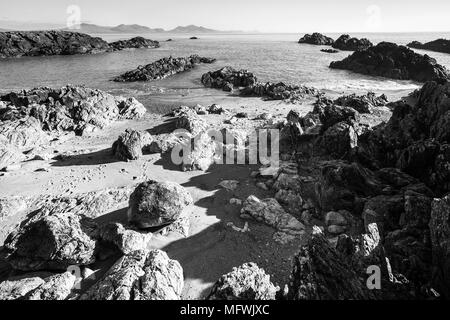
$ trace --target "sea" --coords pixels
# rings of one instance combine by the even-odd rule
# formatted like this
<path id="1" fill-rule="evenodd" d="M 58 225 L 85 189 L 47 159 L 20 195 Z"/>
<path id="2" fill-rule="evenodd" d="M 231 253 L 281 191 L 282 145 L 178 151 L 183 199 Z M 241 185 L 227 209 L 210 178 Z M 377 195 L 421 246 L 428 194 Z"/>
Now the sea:
<path id="1" fill-rule="evenodd" d="M 329 64 L 333 61 L 342 59 L 352 53 L 345 50 L 334 54 L 320 52 L 325 47 L 297 43 L 302 34 L 182 34 L 165 34 L 145 34 L 140 36 L 160 41 L 161 47 L 154 49 L 138 49 L 90 55 L 85 55 L 13 58 L 0 60 L 0 93 L 45 86 L 54 87 L 61 87 L 67 84 L 84 85 L 116 94 L 136 97 L 151 110 L 163 97 L 196 95 L 201 100 L 201 95 L 212 95 L 215 89 L 204 88 L 200 80 L 203 73 L 227 66 L 252 71 L 260 81 L 282 82 L 316 87 L 332 94 L 366 93 L 370 91 L 386 94 L 390 99 L 397 99 L 419 88 L 423 84 L 411 81 L 401 81 L 358 74 L 349 71 L 329 69 Z M 192 70 L 157 81 L 130 83 L 117 83 L 110 80 L 125 72 L 167 56 L 180 57 L 193 54 L 216 58 L 216 63 L 200 65 Z M 374 43 L 386 41 L 404 45 L 413 40 L 424 42 L 442 38 L 450 38 L 450 33 L 352 33 L 351 35 L 359 38 L 366 37 Z M 429 55 L 450 70 L 450 54 L 414 50 L 420 53 Z M 100 34 L 94 35 L 109 41 L 132 38 L 133 34 Z M 340 34 L 326 33 L 336 39 Z M 198 40 L 190 40 L 190 36 L 198 36 Z"/>

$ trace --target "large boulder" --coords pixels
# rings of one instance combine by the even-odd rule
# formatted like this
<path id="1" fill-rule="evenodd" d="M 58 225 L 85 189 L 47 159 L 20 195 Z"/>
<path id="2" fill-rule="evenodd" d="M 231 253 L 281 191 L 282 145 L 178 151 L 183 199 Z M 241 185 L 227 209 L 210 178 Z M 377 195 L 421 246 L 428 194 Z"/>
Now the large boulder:
<path id="1" fill-rule="evenodd" d="M 348 35 L 341 35 L 337 40 L 332 43 L 332 46 L 337 49 L 347 51 L 354 51 L 365 50 L 373 46 L 373 45 L 368 39 L 364 38 L 360 39 L 352 37 Z"/>
<path id="2" fill-rule="evenodd" d="M 270 280 L 270 276 L 266 274 L 264 270 L 260 268 L 254 263 L 246 263 L 239 267 L 234 269 L 229 273 L 222 276 L 214 285 L 207 299 L 212 300 L 275 300 L 276 293 L 279 289 Z"/>
<path id="3" fill-rule="evenodd" d="M 113 143 L 112 148 L 113 155 L 119 159 L 124 161 L 135 160 L 139 159 L 143 153 L 143 149 L 149 147 L 153 141 L 153 139 L 149 132 L 143 131 L 142 132 L 130 129 L 128 129 L 119 136 L 117 140 Z"/>
<path id="4" fill-rule="evenodd" d="M 71 293 L 77 279 L 75 275 L 68 271 L 64 273 L 51 276 L 45 279 L 45 283 L 32 290 L 25 295 L 25 300 L 64 300 L 69 297 Z"/>
<path id="5" fill-rule="evenodd" d="M 178 262 L 169 258 L 165 252 L 158 250 L 146 251 L 145 250 L 136 251 L 124 256 L 117 261 L 97 283 L 90 288 L 81 296 L 80 300 L 179 300 L 182 292 L 184 278 L 182 268 Z"/>
<path id="6" fill-rule="evenodd" d="M 144 66 L 140 66 L 136 69 L 127 72 L 113 79 L 113 81 L 120 82 L 148 81 L 162 79 L 175 74 L 189 70 L 195 67 L 195 65 L 202 63 L 213 63 L 215 59 L 205 57 L 201 57 L 197 55 L 193 55 L 188 57 L 172 58 L 174 57 L 163 58 L 154 62 Z"/>
<path id="7" fill-rule="evenodd" d="M 358 136 L 354 128 L 350 125 L 344 122 L 339 122 L 328 128 L 321 136 L 317 144 L 323 149 L 323 152 L 339 158 L 343 157 L 348 154 L 357 147 L 358 143 Z"/>
<path id="8" fill-rule="evenodd" d="M 316 45 L 332 45 L 335 41 L 331 38 L 319 33 L 314 33 L 312 34 L 306 34 L 300 39 L 299 39 L 298 43 L 304 43 Z"/>
<path id="9" fill-rule="evenodd" d="M 257 78 L 251 73 L 246 70 L 237 70 L 229 66 L 227 66 L 215 71 L 206 73 L 202 75 L 201 81 L 205 87 L 223 89 L 227 88 L 227 85 L 231 85 L 233 87 L 246 87 L 251 86 L 257 83 Z"/>
<path id="10" fill-rule="evenodd" d="M 4 243 L 7 254 L 7 260 L 15 269 L 22 270 L 41 270 L 45 269 L 58 270 L 63 270 L 72 265 L 87 265 L 95 262 L 95 251 L 97 242 L 98 232 L 97 225 L 95 221 L 81 214 L 76 214 L 67 210 L 63 203 L 59 205 L 53 206 L 45 206 L 36 212 L 29 218 L 23 222 L 8 236 Z"/>
<path id="11" fill-rule="evenodd" d="M 40 276 L 32 276 L 34 277 L 20 278 L 15 278 L 9 279 L 0 283 L 0 300 L 14 300 L 22 298 L 29 292 L 37 288 L 46 282 Z"/>
<path id="12" fill-rule="evenodd" d="M 141 228 L 159 227 L 173 223 L 180 215 L 185 208 L 193 203 L 192 197 L 183 187 L 176 183 L 170 182 L 159 182 L 152 180 L 139 184 L 129 198 L 128 218 L 130 222 Z"/>
<path id="13" fill-rule="evenodd" d="M 418 42 L 419 41 L 414 41 L 410 43 L 407 44 L 408 47 L 418 49 L 433 51 L 437 52 L 450 53 L 450 40 L 444 39 L 438 39 L 436 40 L 424 43 Z"/>
<path id="14" fill-rule="evenodd" d="M 115 97 L 116 102 L 119 109 L 119 114 L 121 118 L 126 119 L 138 119 L 142 117 L 146 113 L 146 109 L 145 106 L 136 99 L 133 97 L 126 98 L 121 96 L 116 96 L 118 97 Z"/>
<path id="15" fill-rule="evenodd" d="M 330 64 L 330 68 L 350 70 L 359 73 L 375 76 L 379 76 L 396 79 L 405 80 L 413 80 L 421 82 L 431 81 L 435 80 L 441 82 L 445 81 L 449 78 L 448 70 L 443 66 L 437 63 L 436 60 L 426 55 L 421 55 L 404 46 L 400 46 L 393 43 L 382 42 L 374 46 L 361 51 L 357 51 L 348 57 L 341 61 L 335 61 Z"/>

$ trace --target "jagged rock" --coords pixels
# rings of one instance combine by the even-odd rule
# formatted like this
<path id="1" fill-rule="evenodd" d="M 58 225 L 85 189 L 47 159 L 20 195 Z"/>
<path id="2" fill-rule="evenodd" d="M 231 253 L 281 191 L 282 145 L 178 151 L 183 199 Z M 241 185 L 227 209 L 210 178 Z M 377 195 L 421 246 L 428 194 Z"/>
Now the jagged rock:
<path id="1" fill-rule="evenodd" d="M 0 142 L 0 170 L 12 164 L 14 164 L 25 160 L 25 155 L 16 148 L 8 144 L 4 144 Z M 0 213 L 0 217 L 2 216 Z M 1 209 L 0 212 L 2 211 Z"/>
<path id="2" fill-rule="evenodd" d="M 325 36 L 319 33 L 314 33 L 312 34 L 306 34 L 297 42 L 300 43 L 304 43 L 316 45 L 331 45 L 335 42 L 332 38 Z"/>
<path id="3" fill-rule="evenodd" d="M 51 30 L 52 31 L 26 31 L 0 32 L 0 58 L 28 56 L 68 55 L 79 54 L 99 53 L 109 51 L 110 47 L 107 42 L 97 37 L 92 37 L 86 34 L 75 32 Z"/>
<path id="4" fill-rule="evenodd" d="M 178 129 L 186 129 L 195 136 L 202 132 L 206 130 L 207 126 L 207 122 L 203 119 L 192 109 L 188 109 L 177 113 L 177 118 L 175 122 L 175 127 Z"/>
<path id="5" fill-rule="evenodd" d="M 301 247 L 300 252 L 294 258 L 294 265 L 290 280 L 289 287 L 288 298 L 295 300 L 347 300 L 349 299 L 362 300 L 374 299 L 374 296 L 367 287 L 365 281 L 361 278 L 358 270 L 351 266 L 342 255 L 335 250 L 325 238 L 317 227 L 307 245 Z"/>
<path id="6" fill-rule="evenodd" d="M 127 98 L 119 96 L 115 98 L 116 102 L 119 109 L 119 114 L 121 118 L 126 119 L 138 119 L 142 117 L 146 112 L 147 111 L 143 104 L 133 97 Z"/>
<path id="7" fill-rule="evenodd" d="M 350 125 L 344 122 L 339 122 L 328 128 L 322 135 L 319 140 L 318 145 L 323 149 L 325 153 L 329 154 L 338 158 L 342 157 L 350 152 L 358 146 L 358 136 L 354 128 Z"/>
<path id="8" fill-rule="evenodd" d="M 152 233 L 144 233 L 129 229 L 126 229 L 122 224 L 118 223 L 108 223 L 108 224 L 100 228 L 99 237 L 104 241 L 112 243 L 117 246 L 117 247 L 122 253 L 126 255 L 138 250 L 147 250 L 151 239 L 152 239 Z"/>
<path id="9" fill-rule="evenodd" d="M 213 63 L 215 59 L 203 57 L 197 55 L 193 55 L 189 57 L 172 58 L 172 57 L 164 58 L 144 66 L 139 66 L 137 69 L 129 71 L 113 79 L 112 81 L 121 82 L 148 81 L 162 79 L 175 74 L 189 70 L 195 67 L 195 65 L 202 63 Z"/>
<path id="10" fill-rule="evenodd" d="M 373 45 L 368 39 L 364 38 L 360 39 L 354 38 L 352 38 L 348 35 L 341 35 L 332 45 L 332 47 L 340 50 L 349 51 L 354 51 L 365 50 L 373 46 Z"/>
<path id="11" fill-rule="evenodd" d="M 232 272 L 229 273 L 222 276 L 215 284 L 207 298 L 209 300 L 275 300 L 276 293 L 279 289 L 270 280 L 270 276 L 266 274 L 264 270 L 260 268 L 254 263 L 247 263 L 237 268 L 233 268 Z"/>
<path id="12" fill-rule="evenodd" d="M 417 41 L 413 41 L 413 42 L 407 44 L 408 47 L 425 50 L 433 51 L 437 52 L 450 53 L 450 40 L 444 39 L 438 39 L 433 41 L 422 43 Z"/>
<path id="13" fill-rule="evenodd" d="M 130 129 L 126 129 L 126 131 L 119 136 L 118 140 L 115 141 L 112 146 L 112 152 L 114 156 L 123 161 L 136 160 L 142 157 L 142 153 L 143 149 L 148 148 L 153 141 L 153 137 L 149 133 L 145 131 L 141 132 Z"/>
<path id="14" fill-rule="evenodd" d="M 251 217 L 268 225 L 276 229 L 280 233 L 285 234 L 290 237 L 285 238 L 288 240 L 289 238 L 298 237 L 304 234 L 305 226 L 293 216 L 285 212 L 276 199 L 270 198 L 261 200 L 254 196 L 249 196 L 244 202 L 241 211 L 241 217 Z"/>
<path id="15" fill-rule="evenodd" d="M 7 260 L 16 270 L 40 270 L 45 269 L 64 270 L 71 265 L 85 265 L 93 263 L 95 259 L 96 240 L 98 231 L 95 221 L 81 214 L 75 214 L 67 210 L 67 208 L 61 202 L 60 205 L 44 206 L 10 233 L 4 243 L 7 254 Z"/>
<path id="16" fill-rule="evenodd" d="M 359 112 L 352 108 L 348 107 L 344 107 L 336 105 L 326 105 L 322 107 L 315 107 L 314 112 L 318 114 L 320 121 L 322 124 L 321 130 L 324 131 L 338 123 L 343 122 L 348 123 L 346 124 L 351 125 L 356 122 L 360 121 L 360 116 Z"/>
<path id="17" fill-rule="evenodd" d="M 422 82 L 435 80 L 441 82 L 446 81 L 449 76 L 447 69 L 443 66 L 437 63 L 436 60 L 426 55 L 422 55 L 418 54 L 404 46 L 399 46 L 393 43 L 383 42 L 362 51 L 357 51 L 348 57 L 341 61 L 335 61 L 330 64 L 330 68 L 350 70 L 359 73 L 396 79 L 407 80 L 413 80 Z"/>
<path id="18" fill-rule="evenodd" d="M 340 106 L 352 108 L 361 113 L 371 113 L 373 108 L 386 105 L 388 101 L 386 96 L 383 94 L 378 97 L 373 92 L 369 92 L 368 94 L 360 96 L 353 94 L 346 96 L 342 96 L 336 99 L 334 103 Z"/>
<path id="19" fill-rule="evenodd" d="M 170 182 L 158 182 L 151 180 L 137 186 L 135 190 L 130 197 L 128 213 L 128 218 L 131 223 L 135 224 L 140 228 L 158 227 L 172 223 L 177 219 L 185 208 L 193 203 L 192 197 L 183 187 L 176 183 Z"/>
<path id="20" fill-rule="evenodd" d="M 450 218 L 450 196 L 439 199 L 435 199 L 432 203 L 430 226 L 430 231 L 432 246 L 433 265 L 435 266 L 435 271 L 433 284 L 437 290 L 447 298 L 450 296 Z"/>
<path id="21" fill-rule="evenodd" d="M 282 82 L 277 83 L 267 82 L 266 83 L 256 82 L 254 85 L 248 86 L 241 90 L 240 95 L 245 96 L 251 96 L 264 97 L 269 98 L 273 100 L 288 100 L 291 102 L 296 102 L 301 100 L 309 96 L 314 96 L 319 95 L 320 91 L 312 87 L 292 85 L 286 84 Z"/>
<path id="22" fill-rule="evenodd" d="M 24 300 L 65 300 L 70 294 L 74 286 L 77 279 L 75 275 L 70 272 L 64 272 L 66 273 L 59 274 L 46 278 L 44 283 L 27 293 Z"/>
<path id="23" fill-rule="evenodd" d="M 159 42 L 141 37 L 136 37 L 126 40 L 121 40 L 109 43 L 110 47 L 111 47 L 115 50 L 121 50 L 129 48 L 158 48 L 159 46 Z"/>
<path id="24" fill-rule="evenodd" d="M 35 289 L 46 282 L 40 277 L 36 276 L 35 277 L 12 279 L 7 280 L 0 283 L 0 300 L 16 300 L 21 298 L 25 296 L 29 292 Z"/>
<path id="25" fill-rule="evenodd" d="M 301 208 L 303 204 L 303 200 L 301 196 L 297 192 L 290 190 L 281 189 L 275 194 L 275 198 L 280 204 L 284 205 L 284 206 L 289 213 L 294 215 L 298 215 L 299 211 L 299 208 Z"/>
<path id="26" fill-rule="evenodd" d="M 7 121 L 0 123 L 0 144 L 7 144 L 18 149 L 30 149 L 34 147 L 45 143 L 49 141 L 49 136 L 42 130 L 39 122 L 36 118 L 32 117 L 28 117 L 28 118 L 11 121 Z"/>
<path id="27" fill-rule="evenodd" d="M 102 278 L 85 293 L 81 296 L 80 300 L 176 300 L 180 299 L 184 281 L 182 268 L 178 262 L 170 259 L 165 252 L 159 250 L 145 251 L 142 250 L 133 252 L 120 258 Z"/>
<path id="28" fill-rule="evenodd" d="M 213 105 L 209 106 L 207 110 L 208 110 L 209 114 L 220 114 L 225 113 L 225 110 L 220 106 L 216 104 L 211 104 Z"/>
<path id="29" fill-rule="evenodd" d="M 229 85 L 233 87 L 245 87 L 254 85 L 257 81 L 257 78 L 251 73 L 246 70 L 237 70 L 229 66 L 228 66 L 213 72 L 210 72 L 203 74 L 201 80 L 205 87 L 223 89 Z"/>

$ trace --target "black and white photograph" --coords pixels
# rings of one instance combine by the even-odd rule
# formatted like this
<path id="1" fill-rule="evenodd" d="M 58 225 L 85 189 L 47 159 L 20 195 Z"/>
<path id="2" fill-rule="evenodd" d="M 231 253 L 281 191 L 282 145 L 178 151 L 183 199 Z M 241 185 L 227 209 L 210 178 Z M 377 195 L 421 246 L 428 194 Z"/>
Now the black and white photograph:
<path id="1" fill-rule="evenodd" d="M 146 300 L 149 307 L 165 307 L 168 319 L 269 318 L 284 308 L 298 310 L 312 300 L 395 301 L 447 301 L 450 291 L 450 2 L 441 0 L 257 0 L 38 0 L 0 0 L 0 306 L 20 299 L 17 309 L 28 300 L 54 300 L 54 306 L 66 301 L 76 305 L 93 300 Z"/>

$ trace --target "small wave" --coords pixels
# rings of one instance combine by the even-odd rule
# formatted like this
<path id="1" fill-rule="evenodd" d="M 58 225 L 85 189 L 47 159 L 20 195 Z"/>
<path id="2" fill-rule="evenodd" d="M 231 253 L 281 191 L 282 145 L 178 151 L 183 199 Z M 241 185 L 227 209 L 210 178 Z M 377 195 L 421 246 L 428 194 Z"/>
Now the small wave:
<path id="1" fill-rule="evenodd" d="M 316 86 L 325 90 L 340 92 L 357 91 L 372 91 L 387 92 L 408 91 L 406 90 L 412 91 L 420 88 L 420 84 L 414 82 L 404 81 L 384 80 L 380 81 L 370 80 L 352 80 L 348 81 L 342 81 L 326 84 L 317 84 Z"/>

